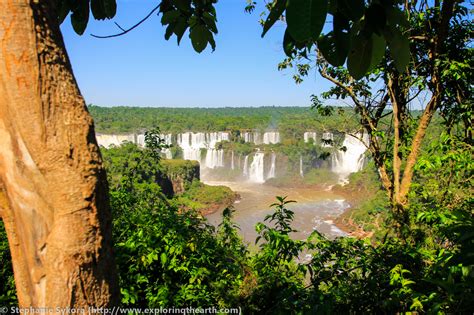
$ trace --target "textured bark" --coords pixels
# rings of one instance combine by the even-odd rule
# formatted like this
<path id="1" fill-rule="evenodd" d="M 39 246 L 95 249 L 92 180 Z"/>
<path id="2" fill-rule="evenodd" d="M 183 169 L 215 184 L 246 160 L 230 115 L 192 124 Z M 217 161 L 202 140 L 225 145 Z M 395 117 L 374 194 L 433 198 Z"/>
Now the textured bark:
<path id="1" fill-rule="evenodd" d="M 10 245 L 20 307 L 107 307 L 117 302 L 118 292 L 116 272 L 112 253 L 110 209 L 108 205 L 107 184 L 94 134 L 93 123 L 76 83 L 64 46 L 54 8 L 55 1 L 1 0 L 0 5 L 0 212 L 4 221 Z"/>

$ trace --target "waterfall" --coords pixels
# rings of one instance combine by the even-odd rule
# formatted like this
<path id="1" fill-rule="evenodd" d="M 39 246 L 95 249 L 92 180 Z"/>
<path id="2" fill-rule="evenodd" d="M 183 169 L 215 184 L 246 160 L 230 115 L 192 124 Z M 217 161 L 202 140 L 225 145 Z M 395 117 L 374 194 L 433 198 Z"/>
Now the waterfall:
<path id="1" fill-rule="evenodd" d="M 266 144 L 275 144 L 280 142 L 280 136 L 279 132 L 265 132 L 263 136 L 263 143 Z"/>
<path id="2" fill-rule="evenodd" d="M 229 141 L 229 133 L 227 132 L 210 132 L 212 133 L 208 133 L 205 135 L 207 147 L 211 148 L 213 149 L 218 142 L 225 141 Z"/>
<path id="3" fill-rule="evenodd" d="M 134 134 L 124 135 L 108 135 L 102 134 L 104 135 L 97 135 L 96 137 L 98 145 L 106 148 L 110 148 L 112 146 L 118 146 L 122 145 L 123 142 L 130 142 L 135 143 L 135 136 Z"/>
<path id="4" fill-rule="evenodd" d="M 219 167 L 223 167 L 224 165 L 223 160 L 224 151 L 221 149 L 208 149 L 207 151 L 205 163 L 204 167 L 213 169 Z"/>
<path id="5" fill-rule="evenodd" d="M 188 132 L 178 135 L 178 145 L 182 148 L 183 152 L 183 159 L 188 160 L 195 160 L 201 162 L 201 149 L 206 147 L 205 137 L 205 133 L 195 133 Z"/>
<path id="6" fill-rule="evenodd" d="M 303 164 L 303 160 L 302 156 L 300 156 L 299 167 L 299 172 L 301 177 L 304 177 Z"/>
<path id="7" fill-rule="evenodd" d="M 260 132 L 254 132 L 253 135 L 253 140 L 254 144 L 258 145 L 262 143 L 261 134 Z"/>
<path id="8" fill-rule="evenodd" d="M 248 177 L 249 173 L 248 164 L 248 157 L 250 156 L 246 155 L 244 159 L 243 174 L 244 177 Z"/>
<path id="9" fill-rule="evenodd" d="M 249 143 L 253 141 L 252 138 L 252 134 L 249 132 L 244 132 L 243 135 L 244 142 Z"/>
<path id="10" fill-rule="evenodd" d="M 164 148 L 166 149 L 162 149 L 162 153 L 164 154 L 166 159 L 172 159 L 172 153 L 170 149 L 168 148 Z"/>
<path id="11" fill-rule="evenodd" d="M 136 144 L 139 146 L 144 147 L 145 145 L 145 135 L 143 134 L 138 134 L 136 137 Z"/>
<path id="12" fill-rule="evenodd" d="M 235 166 L 234 165 L 234 151 L 231 151 L 231 170 L 234 170 Z"/>
<path id="13" fill-rule="evenodd" d="M 316 132 L 304 132 L 304 141 L 305 143 L 310 142 L 311 139 L 315 145 L 317 140 L 317 136 Z"/>
<path id="14" fill-rule="evenodd" d="M 253 182 L 259 183 L 263 183 L 265 182 L 264 175 L 264 153 L 260 152 L 256 152 L 254 156 L 253 160 L 250 166 L 249 173 L 249 180 Z"/>
<path id="15" fill-rule="evenodd" d="M 271 160 L 271 166 L 267 176 L 267 179 L 276 177 L 275 176 L 276 164 L 276 154 L 274 153 L 272 153 Z"/>
<path id="16" fill-rule="evenodd" d="M 182 134 L 178 134 L 177 140 L 178 144 L 183 150 L 183 158 L 187 160 L 195 160 L 201 162 L 201 149 L 207 148 L 206 160 L 205 167 L 213 168 L 218 167 L 224 167 L 224 154 L 223 150 L 216 150 L 216 143 L 223 141 L 229 141 L 230 137 L 229 132 L 215 132 L 205 133 L 199 132 L 197 133 L 187 132 Z"/>
<path id="17" fill-rule="evenodd" d="M 332 147 L 332 142 L 334 139 L 333 133 L 329 132 L 324 132 L 322 136 L 322 146 L 325 147 Z M 328 143 L 328 141 L 331 141 L 331 143 Z"/>
<path id="18" fill-rule="evenodd" d="M 332 163 L 332 171 L 340 175 L 342 181 L 346 182 L 348 177 L 350 173 L 356 172 L 362 169 L 364 161 L 364 154 L 367 149 L 366 145 L 368 145 L 369 140 L 368 135 L 364 134 L 363 136 L 360 134 L 356 134 L 355 137 L 348 134 L 346 134 L 342 145 L 346 148 L 346 151 L 339 150 L 335 152 L 332 156 L 331 165 Z"/>

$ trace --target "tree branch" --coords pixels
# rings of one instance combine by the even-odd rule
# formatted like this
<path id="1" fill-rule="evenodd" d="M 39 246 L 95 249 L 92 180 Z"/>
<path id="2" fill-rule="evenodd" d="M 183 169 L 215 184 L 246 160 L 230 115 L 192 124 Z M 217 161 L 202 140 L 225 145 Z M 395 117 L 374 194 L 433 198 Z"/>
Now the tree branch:
<path id="1" fill-rule="evenodd" d="M 149 18 L 150 18 L 153 13 L 157 10 L 158 10 L 161 4 L 159 4 L 150 11 L 147 16 L 146 16 L 141 20 L 137 23 L 128 29 L 124 29 L 119 25 L 115 22 L 114 22 L 122 31 L 123 32 L 111 35 L 102 36 L 100 35 L 90 34 L 92 37 L 104 39 L 102 38 L 109 38 L 118 37 L 126 34 L 136 28 L 144 22 Z"/>
<path id="2" fill-rule="evenodd" d="M 400 137 L 400 112 L 399 103 L 396 96 L 396 92 L 394 91 L 394 87 L 395 83 L 390 75 L 388 75 L 388 83 L 387 85 L 392 105 L 393 110 L 394 132 L 393 157 L 393 198 L 392 203 L 400 204 L 399 194 L 400 190 L 400 181 L 401 163 L 401 159 L 399 155 Z"/>

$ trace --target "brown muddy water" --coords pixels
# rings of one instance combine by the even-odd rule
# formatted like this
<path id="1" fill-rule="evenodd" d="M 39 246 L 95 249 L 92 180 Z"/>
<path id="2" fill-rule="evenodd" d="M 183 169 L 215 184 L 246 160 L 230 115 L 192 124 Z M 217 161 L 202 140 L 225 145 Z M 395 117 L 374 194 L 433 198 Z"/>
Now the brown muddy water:
<path id="1" fill-rule="evenodd" d="M 291 236 L 295 239 L 306 239 L 315 229 L 331 238 L 347 235 L 333 224 L 333 220 L 351 206 L 341 196 L 334 193 L 329 190 L 320 190 L 305 188 L 280 188 L 267 185 L 244 182 L 204 181 L 207 185 L 222 185 L 230 188 L 242 197 L 234 203 L 235 210 L 233 219 L 240 227 L 240 232 L 244 240 L 253 245 L 257 236 L 255 229 L 256 223 L 263 222 L 265 215 L 272 213 L 270 205 L 276 201 L 275 196 L 287 196 L 289 200 L 294 200 L 298 202 L 289 204 L 288 208 L 295 212 L 294 219 L 292 227 L 298 231 Z M 218 225 L 222 219 L 222 213 L 215 213 L 205 216 L 212 225 Z"/>

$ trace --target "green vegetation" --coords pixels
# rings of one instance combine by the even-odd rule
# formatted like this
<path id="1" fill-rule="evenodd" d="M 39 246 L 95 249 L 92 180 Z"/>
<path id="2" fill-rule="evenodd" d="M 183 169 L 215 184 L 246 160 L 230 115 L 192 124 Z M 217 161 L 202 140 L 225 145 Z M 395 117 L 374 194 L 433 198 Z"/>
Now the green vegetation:
<path id="1" fill-rule="evenodd" d="M 384 237 L 388 230 L 385 226 L 389 210 L 389 203 L 386 193 L 381 186 L 374 164 L 371 162 L 361 171 L 350 175 L 348 184 L 344 186 L 337 186 L 332 189 L 343 195 L 349 200 L 352 206 L 350 210 L 340 216 L 337 220 L 351 230 L 356 231 L 360 229 L 369 235 L 373 235 L 374 238 L 380 240 Z"/>
<path id="2" fill-rule="evenodd" d="M 105 166 L 107 170 L 108 179 L 111 189 L 124 189 L 129 192 L 138 193 L 145 189 L 152 189 L 156 195 L 166 203 L 173 203 L 184 209 L 191 209 L 205 213 L 212 212 L 232 204 L 237 196 L 229 188 L 221 186 L 209 186 L 199 182 L 200 174 L 199 163 L 195 161 L 181 160 L 162 160 L 159 149 L 143 149 L 132 143 L 127 143 L 119 147 L 113 147 L 109 149 L 102 149 Z M 165 146 L 160 139 L 155 144 L 151 144 L 151 148 L 155 146 L 159 148 Z M 159 131 L 155 130 L 150 134 L 158 139 Z"/>
<path id="3" fill-rule="evenodd" d="M 225 210 L 223 223 L 216 229 L 208 225 L 203 218 L 194 211 L 182 211 L 162 197 L 160 188 L 146 170 L 149 165 L 142 162 L 152 156 L 151 152 L 143 151 L 128 155 L 135 158 L 141 152 L 141 157 L 134 160 L 124 172 L 128 177 L 122 177 L 119 185 L 111 185 L 110 196 L 114 216 L 113 229 L 116 258 L 119 270 L 123 306 L 135 307 L 184 306 L 206 307 L 213 305 L 224 307 L 241 307 L 244 314 L 255 313 L 289 314 L 300 313 L 391 313 L 408 311 L 460 313 L 472 311 L 474 300 L 473 221 L 472 176 L 472 148 L 456 137 L 444 134 L 430 146 L 417 165 L 418 175 L 410 209 L 411 232 L 402 240 L 394 236 L 369 241 L 350 238 L 341 238 L 331 241 L 315 232 L 307 240 L 297 241 L 290 238 L 294 214 L 287 208 L 288 200 L 280 197 L 273 206 L 275 211 L 256 226 L 259 250 L 251 254 L 242 242 L 231 219 L 232 210 Z M 362 173 L 353 175 L 349 188 L 364 198 L 368 188 L 378 186 L 373 168 L 369 167 Z M 0 287 L 0 298 L 8 303 L 13 303 L 11 266 L 3 264 L 1 277 L 8 285 Z M 3 252 L 7 255 L 5 233 L 0 240 Z M 308 261 L 296 260 L 304 254 L 312 254 Z M 191 185 L 190 196 L 199 186 L 196 182 Z M 393 231 L 393 226 L 386 224 L 386 231 Z M 387 213 L 387 220 L 395 220 Z"/>
<path id="4" fill-rule="evenodd" d="M 184 193 L 178 196 L 175 200 L 177 207 L 188 210 L 191 209 L 204 214 L 217 211 L 218 210 L 222 211 L 227 206 L 232 204 L 238 196 L 231 189 L 225 186 L 214 186 L 206 185 L 196 180 L 194 180 Z"/>
<path id="5" fill-rule="evenodd" d="M 164 133 L 177 133 L 189 131 L 230 131 L 232 135 L 236 135 L 245 130 L 257 130 L 264 131 L 268 129 L 279 129 L 282 133 L 282 138 L 289 138 L 302 139 L 304 131 L 317 130 L 340 130 L 342 125 L 347 130 L 355 130 L 358 122 L 351 118 L 352 108 L 340 108 L 345 113 L 340 116 L 331 118 L 317 117 L 316 112 L 306 107 L 269 107 L 249 108 L 241 107 L 235 108 L 231 107 L 221 108 L 165 108 L 111 107 L 102 107 L 91 105 L 88 108 L 94 119 L 98 133 L 124 133 L 139 132 L 159 126 Z"/>
<path id="6" fill-rule="evenodd" d="M 0 260 L 1 264 L 0 269 L 0 283 L 2 284 L 0 287 L 0 304 L 7 307 L 16 306 L 17 302 L 16 292 L 13 274 L 12 263 L 7 236 L 5 230 L 3 221 L 0 221 Z"/>

